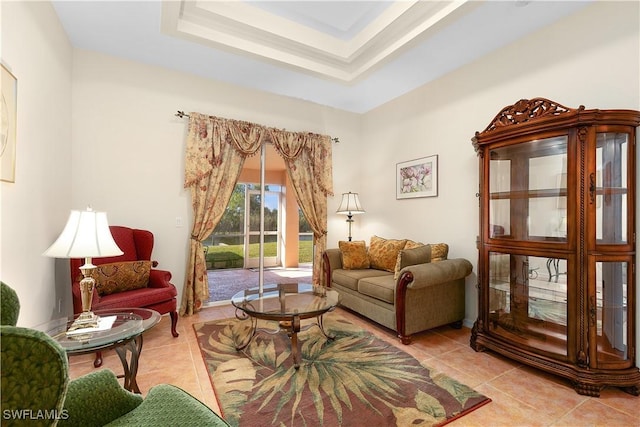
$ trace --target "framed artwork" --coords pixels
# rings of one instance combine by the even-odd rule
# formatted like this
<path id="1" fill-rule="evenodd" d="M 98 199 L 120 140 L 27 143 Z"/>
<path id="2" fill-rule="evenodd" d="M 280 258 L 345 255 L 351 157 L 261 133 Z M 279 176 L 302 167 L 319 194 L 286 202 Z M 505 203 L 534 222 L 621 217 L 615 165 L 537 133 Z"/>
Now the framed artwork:
<path id="1" fill-rule="evenodd" d="M 438 194 L 438 155 L 431 156 L 409 161 L 398 163 L 396 167 L 396 199 L 402 199 L 424 197 L 436 197 Z"/>
<path id="2" fill-rule="evenodd" d="M 1 107 L 0 163 L 0 180 L 8 182 L 15 182 L 16 133 L 17 97 L 17 80 L 13 74 L 2 65 L 1 70 L 0 84 L 1 88 L 1 97 L 0 101 Z"/>

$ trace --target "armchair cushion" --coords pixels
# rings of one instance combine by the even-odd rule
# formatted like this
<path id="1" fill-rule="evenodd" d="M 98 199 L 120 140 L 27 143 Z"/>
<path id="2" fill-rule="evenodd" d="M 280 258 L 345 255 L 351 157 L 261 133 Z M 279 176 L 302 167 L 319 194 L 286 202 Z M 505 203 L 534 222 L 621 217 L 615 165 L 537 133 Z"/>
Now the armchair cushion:
<path id="1" fill-rule="evenodd" d="M 155 309 L 154 307 L 165 302 L 175 301 L 177 293 L 175 287 L 153 287 L 149 286 L 147 287 L 124 292 L 120 292 L 102 296 L 98 298 L 98 303 L 93 305 L 94 310 L 99 310 L 119 308 L 136 307 Z M 169 310 L 163 310 L 157 309 L 161 313 L 165 313 Z"/>
<path id="2" fill-rule="evenodd" d="M 399 251 L 403 249 L 406 244 L 407 240 L 386 239 L 376 236 L 372 236 L 369 249 L 369 255 L 371 264 L 371 268 L 393 272 L 394 271 Z"/>
<path id="3" fill-rule="evenodd" d="M 343 268 L 348 270 L 357 269 L 368 269 L 370 266 L 370 260 L 367 251 L 365 241 L 339 241 L 339 248 L 341 252 Z"/>
<path id="4" fill-rule="evenodd" d="M 147 287 L 149 280 L 151 265 L 151 261 L 130 261 L 126 262 L 118 262 L 98 265 L 94 272 L 94 278 L 96 281 L 96 290 L 100 296 Z"/>

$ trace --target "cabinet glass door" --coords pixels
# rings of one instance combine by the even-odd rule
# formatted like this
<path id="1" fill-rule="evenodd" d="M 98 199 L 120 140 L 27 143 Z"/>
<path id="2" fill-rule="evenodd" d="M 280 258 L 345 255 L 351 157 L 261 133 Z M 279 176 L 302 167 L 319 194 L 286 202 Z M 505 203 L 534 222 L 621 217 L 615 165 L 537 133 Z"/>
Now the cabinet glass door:
<path id="1" fill-rule="evenodd" d="M 596 171 L 590 175 L 590 192 L 591 204 L 595 202 L 596 214 L 596 244 L 626 244 L 628 240 L 628 217 L 627 213 L 628 175 L 627 167 L 629 146 L 628 141 L 629 135 L 625 133 L 598 133 L 596 139 Z"/>
<path id="2" fill-rule="evenodd" d="M 567 259 L 509 254 L 497 252 L 489 252 L 489 328 L 491 332 L 512 341 L 548 352 L 556 355 L 567 356 Z"/>
<path id="3" fill-rule="evenodd" d="M 590 305 L 591 323 L 595 323 L 597 347 L 597 367 L 604 367 L 610 363 L 618 363 L 628 359 L 628 324 L 629 320 L 628 299 L 629 283 L 631 279 L 628 273 L 629 269 L 627 262 L 612 262 L 595 262 L 596 288 L 596 295 L 591 297 Z"/>
<path id="4" fill-rule="evenodd" d="M 567 136 L 560 136 L 499 148 L 491 149 L 489 159 L 489 187 L 490 197 L 489 206 L 489 237 L 531 241 L 529 240 L 567 242 Z"/>

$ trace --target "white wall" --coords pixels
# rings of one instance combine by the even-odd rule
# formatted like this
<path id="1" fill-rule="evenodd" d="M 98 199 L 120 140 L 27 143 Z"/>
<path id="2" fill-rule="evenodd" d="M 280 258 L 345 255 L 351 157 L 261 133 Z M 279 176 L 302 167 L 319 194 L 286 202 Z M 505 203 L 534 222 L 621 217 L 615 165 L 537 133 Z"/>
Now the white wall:
<path id="1" fill-rule="evenodd" d="M 467 281 L 465 324 L 470 326 L 477 316 L 476 267 L 477 261 L 476 237 L 478 233 L 478 161 L 470 140 L 476 131 L 482 131 L 502 108 L 524 98 L 545 97 L 569 107 L 640 109 L 640 55 L 639 2 L 598 2 L 578 13 L 480 60 L 366 114 L 363 121 L 362 180 L 361 199 L 368 212 L 357 218 L 362 223 L 357 238 L 369 239 L 372 234 L 393 238 L 406 237 L 425 242 L 447 242 L 450 246 L 450 256 L 467 258 L 474 263 L 474 273 Z M 439 155 L 439 196 L 434 198 L 395 200 L 395 163 L 435 154 Z M 636 312 L 640 324 L 640 308 Z"/>
<path id="2" fill-rule="evenodd" d="M 48 2 L 1 2 L 1 60 L 16 77 L 18 83 L 16 172 L 15 183 L 1 182 L 0 187 L 0 201 L 1 219 L 0 279 L 15 288 L 22 303 L 18 325 L 33 326 L 70 311 L 70 284 L 55 279 L 56 260 L 42 256 L 43 251 L 53 242 L 62 229 L 68 216 L 71 197 L 71 63 L 72 49 L 53 9 Z M 58 303 L 61 299 L 62 305 L 59 310 Z"/>
<path id="3" fill-rule="evenodd" d="M 120 59 L 88 51 L 75 50 L 73 63 L 72 142 L 73 163 L 72 208 L 82 209 L 89 204 L 95 209 L 107 211 L 110 224 L 144 228 L 152 231 L 156 239 L 153 256 L 161 268 L 171 271 L 181 299 L 187 259 L 188 240 L 191 230 L 190 195 L 183 187 L 185 138 L 188 121 L 174 116 L 177 109 L 248 121 L 290 130 L 315 132 L 339 137 L 341 142 L 334 146 L 334 185 L 336 193 L 350 190 L 345 183 L 360 175 L 358 170 L 350 164 L 359 155 L 360 116 L 303 101 L 246 89 L 177 72 Z M 340 200 L 330 200 L 329 209 L 335 211 Z M 183 218 L 185 227 L 176 228 L 176 217 Z M 344 226 L 336 221 L 330 227 Z"/>

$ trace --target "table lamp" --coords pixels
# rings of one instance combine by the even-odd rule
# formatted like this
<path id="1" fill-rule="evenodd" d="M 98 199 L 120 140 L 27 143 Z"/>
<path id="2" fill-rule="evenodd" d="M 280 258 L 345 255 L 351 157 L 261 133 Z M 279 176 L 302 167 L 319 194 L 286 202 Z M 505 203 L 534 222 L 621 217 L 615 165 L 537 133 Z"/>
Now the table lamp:
<path id="1" fill-rule="evenodd" d="M 72 210 L 65 227 L 55 242 L 44 252 L 44 256 L 60 258 L 85 258 L 85 264 L 80 269 L 84 277 L 80 283 L 82 306 L 82 312 L 71 326 L 70 330 L 82 328 L 94 328 L 98 326 L 99 317 L 91 311 L 92 299 L 96 281 L 91 275 L 96 267 L 92 262 L 92 258 L 115 256 L 122 255 L 123 251 L 116 244 L 112 236 L 108 224 L 106 212 L 95 212 L 89 207 L 84 211 Z"/>
<path id="2" fill-rule="evenodd" d="M 353 221 L 352 216 L 356 214 L 361 214 L 365 212 L 362 208 L 360 203 L 359 198 L 357 193 L 348 192 L 342 194 L 342 200 L 340 205 L 336 213 L 341 214 L 347 215 L 347 220 L 349 227 L 349 233 L 348 240 L 351 241 L 352 239 L 351 232 L 351 228 Z"/>

